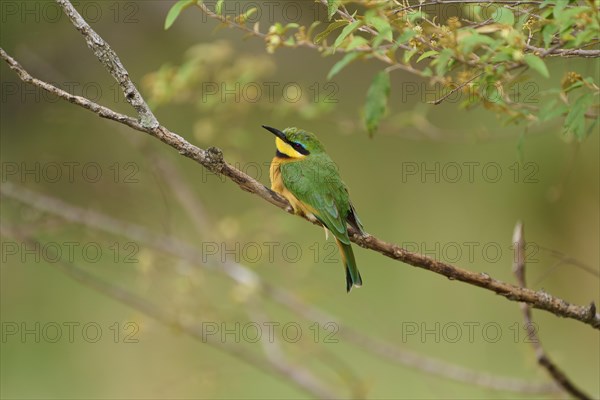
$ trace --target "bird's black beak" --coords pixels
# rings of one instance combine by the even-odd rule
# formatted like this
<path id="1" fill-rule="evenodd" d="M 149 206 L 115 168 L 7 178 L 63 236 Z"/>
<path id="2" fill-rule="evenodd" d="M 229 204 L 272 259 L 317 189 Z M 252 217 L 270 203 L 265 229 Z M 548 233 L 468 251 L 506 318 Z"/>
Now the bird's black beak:
<path id="1" fill-rule="evenodd" d="M 282 140 L 287 143 L 288 141 L 287 137 L 286 136 L 283 132 L 279 130 L 268 126 L 262 125 L 263 128 L 269 131 Z"/>

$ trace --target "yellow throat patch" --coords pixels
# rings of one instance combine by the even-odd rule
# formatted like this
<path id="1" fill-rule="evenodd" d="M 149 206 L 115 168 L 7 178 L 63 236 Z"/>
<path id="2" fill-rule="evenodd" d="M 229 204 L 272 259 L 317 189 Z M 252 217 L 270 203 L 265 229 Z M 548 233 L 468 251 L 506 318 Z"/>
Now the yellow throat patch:
<path id="1" fill-rule="evenodd" d="M 300 153 L 287 143 L 280 139 L 281 138 L 276 137 L 276 146 L 278 151 L 283 154 L 289 157 L 299 159 L 306 157 L 306 156 Z"/>

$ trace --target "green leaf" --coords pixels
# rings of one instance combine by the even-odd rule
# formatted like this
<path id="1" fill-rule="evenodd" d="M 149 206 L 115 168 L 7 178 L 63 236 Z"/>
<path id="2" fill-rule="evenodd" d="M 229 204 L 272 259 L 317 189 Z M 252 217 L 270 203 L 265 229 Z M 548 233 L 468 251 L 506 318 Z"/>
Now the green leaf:
<path id="1" fill-rule="evenodd" d="M 236 21 L 241 24 L 244 24 L 251 16 L 257 12 L 257 8 L 255 7 L 251 7 L 250 9 L 236 17 Z M 283 30 L 284 32 L 291 28 L 290 26 L 289 28 L 289 23 Z"/>
<path id="2" fill-rule="evenodd" d="M 561 15 L 568 3 L 567 1 L 558 1 L 557 4 L 556 2 L 552 11 L 555 20 L 556 18 L 557 20 L 561 18 Z"/>
<path id="3" fill-rule="evenodd" d="M 490 61 L 494 62 L 495 63 L 499 63 L 508 61 L 512 61 L 513 59 L 512 55 L 505 52 L 502 52 L 494 54 Z M 513 49 L 508 49 L 511 50 Z"/>
<path id="4" fill-rule="evenodd" d="M 429 15 L 421 10 L 417 10 L 419 11 L 413 11 L 408 13 L 407 15 L 408 19 L 411 23 L 415 23 L 415 21 L 422 19 L 426 19 L 430 16 Z"/>
<path id="5" fill-rule="evenodd" d="M 583 31 L 577 34 L 576 38 L 572 45 L 574 47 L 579 47 L 583 44 L 591 41 L 600 35 L 597 28 L 592 28 L 588 27 Z"/>
<path id="6" fill-rule="evenodd" d="M 349 64 L 361 55 L 359 52 L 351 52 L 353 53 L 348 53 L 332 67 L 327 76 L 327 80 L 330 80 Z"/>
<path id="7" fill-rule="evenodd" d="M 595 126 L 597 125 L 600 119 L 599 118 L 595 118 L 590 125 L 588 132 L 585 134 L 589 135 L 591 133 L 596 132 L 598 131 L 594 131 Z"/>
<path id="8" fill-rule="evenodd" d="M 494 12 L 492 16 L 492 19 L 496 22 L 501 24 L 510 25 L 510 26 L 514 25 L 515 19 L 514 15 L 510 9 L 502 7 L 498 7 Z"/>
<path id="9" fill-rule="evenodd" d="M 569 111 L 569 107 L 567 105 L 560 103 L 562 104 L 557 105 L 557 99 L 555 98 L 549 101 L 541 107 L 538 114 L 538 118 L 540 122 L 544 122 L 557 117 L 566 113 Z"/>
<path id="10" fill-rule="evenodd" d="M 469 54 L 477 47 L 481 45 L 487 45 L 491 47 L 497 42 L 494 39 L 488 36 L 480 34 L 472 30 L 471 34 L 468 34 L 459 40 L 459 44 L 461 52 L 465 54 Z"/>
<path id="11" fill-rule="evenodd" d="M 354 36 L 346 47 L 345 49 L 346 51 L 350 51 L 355 49 L 363 45 L 368 44 L 368 41 L 364 38 L 360 36 Z"/>
<path id="12" fill-rule="evenodd" d="M 573 90 L 574 90 L 583 86 L 585 84 L 581 81 L 577 81 L 565 88 L 563 90 L 564 93 L 568 93 Z"/>
<path id="13" fill-rule="evenodd" d="M 178 0 L 170 9 L 166 17 L 164 25 L 164 29 L 167 30 L 171 27 L 182 11 L 186 8 L 196 3 L 196 0 Z"/>
<path id="14" fill-rule="evenodd" d="M 215 13 L 218 15 L 222 15 L 222 8 L 224 1 L 225 0 L 218 0 L 215 6 Z"/>
<path id="15" fill-rule="evenodd" d="M 282 30 L 282 34 L 285 33 L 291 29 L 296 29 L 300 27 L 301 26 L 297 23 L 289 23 L 285 25 Z M 252 8 L 252 10 L 255 10 L 257 8 Z"/>
<path id="16" fill-rule="evenodd" d="M 424 53 L 417 59 L 417 63 L 424 59 L 429 57 L 433 55 L 439 54 L 439 52 L 435 50 L 431 50 Z"/>
<path id="17" fill-rule="evenodd" d="M 341 0 L 327 0 L 328 17 L 329 21 L 335 14 L 339 8 L 341 4 Z"/>
<path id="18" fill-rule="evenodd" d="M 542 8 L 544 8 L 548 6 L 552 6 L 556 5 L 556 2 L 559 1 L 563 1 L 561 0 L 544 0 L 540 3 L 539 7 Z"/>
<path id="19" fill-rule="evenodd" d="M 332 32 L 337 29 L 348 24 L 347 23 L 346 21 L 336 21 L 328 25 L 326 29 L 315 36 L 314 42 L 317 44 L 321 42 L 323 40 Z"/>
<path id="20" fill-rule="evenodd" d="M 308 29 L 307 34 L 306 34 L 308 39 L 310 40 L 311 37 L 314 30 L 321 22 L 319 21 L 314 21 L 310 26 Z"/>
<path id="21" fill-rule="evenodd" d="M 389 28 L 388 28 L 384 31 L 380 32 L 374 39 L 372 43 L 374 48 L 376 48 L 380 46 L 384 40 L 392 41 L 393 37 L 392 31 L 391 27 Z"/>
<path id="22" fill-rule="evenodd" d="M 585 128 L 585 114 L 590 106 L 593 104 L 594 96 L 592 93 L 586 93 L 581 96 L 573 103 L 565 120 L 563 127 L 563 133 L 567 134 L 572 133 L 580 140 L 584 139 L 586 135 Z"/>
<path id="23" fill-rule="evenodd" d="M 518 29 L 523 29 L 523 27 L 530 17 L 530 14 L 526 13 L 518 13 L 517 15 L 521 14 L 520 15 L 515 26 Z"/>
<path id="24" fill-rule="evenodd" d="M 415 47 L 410 50 L 406 51 L 403 56 L 403 62 L 406 64 L 408 64 L 411 58 L 418 52 L 418 48 Z"/>
<path id="25" fill-rule="evenodd" d="M 524 61 L 528 66 L 536 71 L 546 78 L 549 78 L 549 72 L 545 63 L 541 58 L 535 55 L 531 54 L 526 54 L 524 57 Z"/>
<path id="26" fill-rule="evenodd" d="M 389 21 L 376 15 L 371 14 L 367 14 L 365 17 L 365 23 L 373 26 L 377 30 L 378 34 L 374 41 L 378 41 L 380 44 L 383 40 L 392 41 L 393 37 L 392 29 Z"/>
<path id="27" fill-rule="evenodd" d="M 545 25 L 542 29 L 542 35 L 544 43 L 545 48 L 549 48 L 550 45 L 554 34 L 558 32 L 558 27 L 552 23 Z"/>
<path id="28" fill-rule="evenodd" d="M 444 48 L 435 61 L 433 61 L 432 64 L 435 63 L 435 71 L 438 76 L 442 76 L 447 72 L 449 63 L 453 55 L 453 50 L 448 48 Z"/>
<path id="29" fill-rule="evenodd" d="M 397 39 L 395 42 L 397 44 L 402 44 L 406 43 L 415 36 L 416 36 L 417 32 L 415 30 L 411 29 L 406 29 Z"/>
<path id="30" fill-rule="evenodd" d="M 335 51 L 335 50 L 343 41 L 349 35 L 357 29 L 362 25 L 362 21 L 356 21 L 351 23 L 345 27 L 337 38 L 333 46 L 333 50 Z"/>
<path id="31" fill-rule="evenodd" d="M 365 108 L 365 117 L 366 127 L 370 137 L 372 137 L 377 130 L 379 126 L 380 121 L 386 112 L 388 100 L 390 93 L 391 86 L 389 74 L 385 71 L 381 71 L 375 76 L 367 93 L 367 96 Z"/>
<path id="32" fill-rule="evenodd" d="M 572 25 L 575 24 L 575 16 L 582 13 L 586 13 L 590 14 L 594 12 L 588 7 L 572 7 L 560 12 L 559 16 L 556 15 L 556 8 L 554 12 L 557 25 L 561 27 L 561 33 L 572 30 Z"/>

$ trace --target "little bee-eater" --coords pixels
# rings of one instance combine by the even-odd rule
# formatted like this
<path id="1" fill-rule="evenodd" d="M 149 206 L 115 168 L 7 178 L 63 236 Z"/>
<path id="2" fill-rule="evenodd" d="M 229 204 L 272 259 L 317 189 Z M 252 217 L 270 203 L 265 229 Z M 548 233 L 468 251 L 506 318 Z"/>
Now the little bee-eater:
<path id="1" fill-rule="evenodd" d="M 348 293 L 354 286 L 362 287 L 362 279 L 358 270 L 347 231 L 347 223 L 364 235 L 363 228 L 352 204 L 345 184 L 341 179 L 334 163 L 325 151 L 324 147 L 314 134 L 297 128 L 287 128 L 282 131 L 263 125 L 264 128 L 275 135 L 276 153 L 271 163 L 270 170 L 271 189 L 280 194 L 289 201 L 295 213 L 306 217 L 312 221 L 317 221 L 325 228 L 325 232 L 330 231 L 335 237 L 346 270 L 346 284 Z"/>

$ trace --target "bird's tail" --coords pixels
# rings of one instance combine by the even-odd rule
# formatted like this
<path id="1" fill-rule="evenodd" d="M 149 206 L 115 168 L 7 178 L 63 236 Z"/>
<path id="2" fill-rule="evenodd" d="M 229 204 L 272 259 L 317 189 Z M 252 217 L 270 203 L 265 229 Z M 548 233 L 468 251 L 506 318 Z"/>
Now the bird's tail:
<path id="1" fill-rule="evenodd" d="M 354 287 L 358 287 L 362 286 L 362 279 L 358 269 L 356 263 L 351 245 L 343 243 L 336 238 L 337 244 L 340 250 L 341 257 L 345 267 L 346 276 L 347 292 L 349 292 Z"/>

